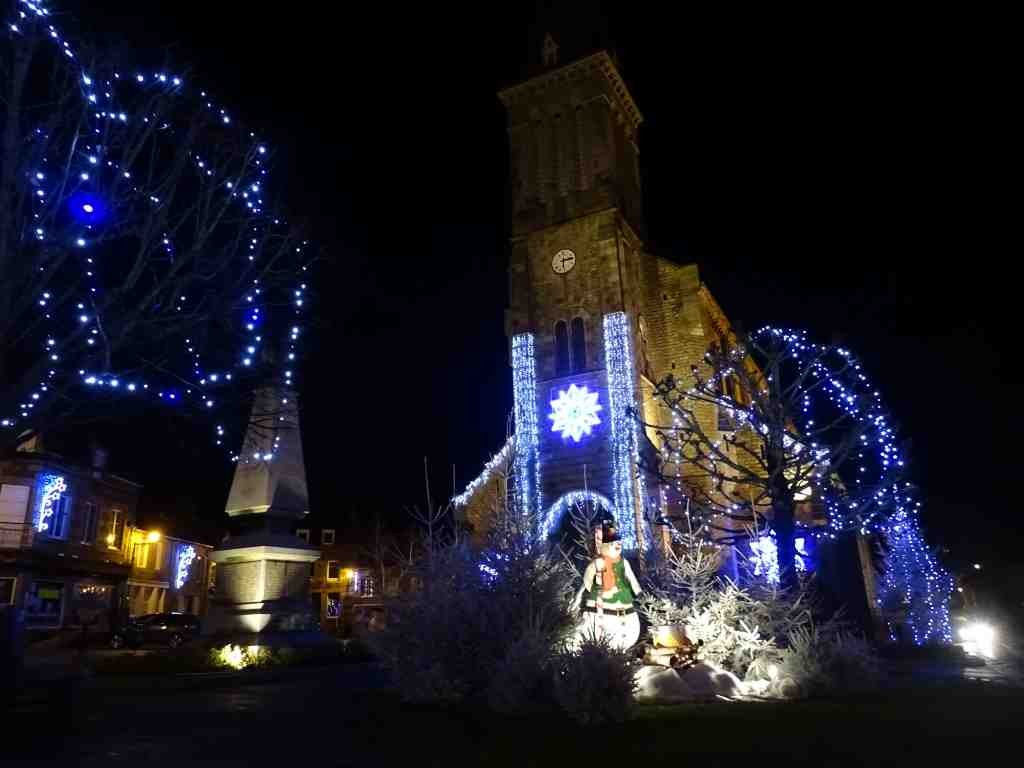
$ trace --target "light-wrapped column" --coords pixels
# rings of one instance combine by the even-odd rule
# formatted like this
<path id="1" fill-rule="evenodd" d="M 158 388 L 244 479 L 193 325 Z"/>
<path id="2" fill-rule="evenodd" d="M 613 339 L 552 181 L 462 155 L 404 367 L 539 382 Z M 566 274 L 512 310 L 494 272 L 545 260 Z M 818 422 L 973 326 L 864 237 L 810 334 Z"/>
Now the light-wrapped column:
<path id="1" fill-rule="evenodd" d="M 603 321 L 611 431 L 615 513 L 622 538 L 627 548 L 643 547 L 642 516 L 637 514 L 637 498 L 643 499 L 642 479 L 638 488 L 633 483 L 637 477 L 638 447 L 637 424 L 635 414 L 630 411 L 636 407 L 636 391 L 629 317 L 623 312 L 615 312 L 605 316 Z"/>
<path id="2" fill-rule="evenodd" d="M 515 335 L 512 340 L 512 355 L 514 398 L 515 436 L 514 484 L 516 501 L 520 514 L 527 516 L 540 514 L 541 506 L 539 448 L 536 392 L 536 366 L 533 333 Z"/>

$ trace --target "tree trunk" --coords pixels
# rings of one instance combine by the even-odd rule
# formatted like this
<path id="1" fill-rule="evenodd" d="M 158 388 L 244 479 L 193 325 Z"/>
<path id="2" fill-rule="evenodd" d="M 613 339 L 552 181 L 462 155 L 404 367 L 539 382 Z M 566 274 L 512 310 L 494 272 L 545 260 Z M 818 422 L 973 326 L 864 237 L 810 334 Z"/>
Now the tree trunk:
<path id="1" fill-rule="evenodd" d="M 773 505 L 773 514 L 772 527 L 776 537 L 777 555 L 780 587 L 787 589 L 795 589 L 798 585 L 796 564 L 794 505 L 783 502 Z"/>

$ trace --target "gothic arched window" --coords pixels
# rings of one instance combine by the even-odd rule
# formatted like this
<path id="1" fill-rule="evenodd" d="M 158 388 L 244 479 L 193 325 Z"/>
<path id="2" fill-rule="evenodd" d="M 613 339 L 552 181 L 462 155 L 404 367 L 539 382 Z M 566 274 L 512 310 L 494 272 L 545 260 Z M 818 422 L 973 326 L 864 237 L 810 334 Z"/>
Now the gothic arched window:
<path id="1" fill-rule="evenodd" d="M 555 325 L 555 371 L 557 376 L 567 375 L 570 371 L 570 357 L 568 327 L 565 321 L 560 320 Z"/>
<path id="2" fill-rule="evenodd" d="M 584 322 L 582 318 L 577 317 L 572 320 L 571 330 L 572 362 L 573 372 L 583 372 L 586 368 L 586 343 Z"/>

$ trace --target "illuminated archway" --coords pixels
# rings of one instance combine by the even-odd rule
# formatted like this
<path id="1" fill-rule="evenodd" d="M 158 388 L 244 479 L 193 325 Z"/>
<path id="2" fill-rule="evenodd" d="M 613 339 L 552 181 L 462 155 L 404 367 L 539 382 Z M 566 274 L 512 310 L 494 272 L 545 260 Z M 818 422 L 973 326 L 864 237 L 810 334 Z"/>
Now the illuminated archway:
<path id="1" fill-rule="evenodd" d="M 587 490 L 579 490 L 566 493 L 549 506 L 540 523 L 538 534 L 541 540 L 546 540 L 557 528 L 565 515 L 573 506 L 591 504 L 597 507 L 601 507 L 617 521 L 617 515 L 613 505 L 607 497 L 595 491 Z"/>

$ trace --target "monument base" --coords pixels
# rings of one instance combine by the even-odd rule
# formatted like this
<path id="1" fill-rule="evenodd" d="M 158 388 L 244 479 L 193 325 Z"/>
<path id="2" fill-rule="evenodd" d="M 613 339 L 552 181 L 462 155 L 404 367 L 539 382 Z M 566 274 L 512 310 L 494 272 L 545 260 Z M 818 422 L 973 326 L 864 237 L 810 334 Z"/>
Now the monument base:
<path id="1" fill-rule="evenodd" d="M 216 565 L 216 590 L 203 625 L 203 636 L 260 638 L 293 633 L 318 633 L 318 618 L 314 613 L 310 599 L 311 564 L 319 558 L 320 551 L 296 541 L 295 537 L 258 533 L 230 539 L 211 553 L 210 557 Z M 268 644 L 254 639 L 250 644 Z"/>

